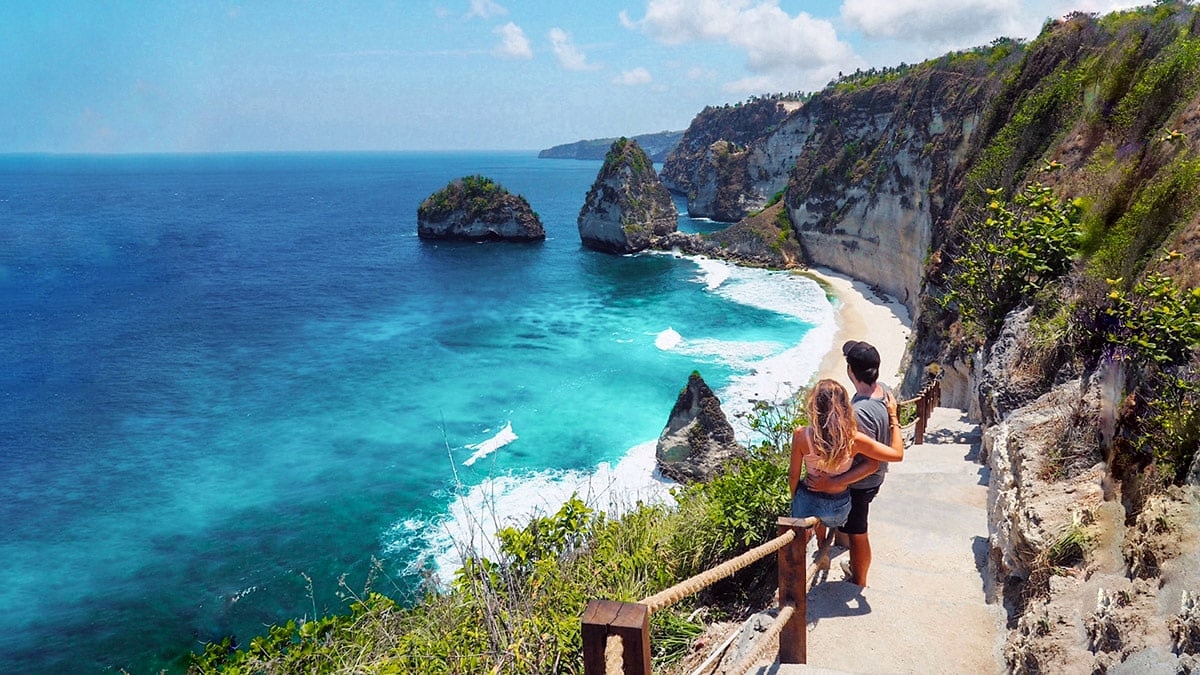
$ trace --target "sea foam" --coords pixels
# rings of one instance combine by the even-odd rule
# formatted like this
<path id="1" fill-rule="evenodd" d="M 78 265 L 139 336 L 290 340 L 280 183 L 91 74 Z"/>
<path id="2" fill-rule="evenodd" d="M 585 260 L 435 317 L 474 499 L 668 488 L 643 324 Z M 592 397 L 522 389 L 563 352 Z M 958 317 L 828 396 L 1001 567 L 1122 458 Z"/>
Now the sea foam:
<path id="1" fill-rule="evenodd" d="M 444 515 L 425 521 L 410 519 L 395 524 L 384 536 L 384 553 L 397 553 L 415 549 L 429 552 L 427 557 L 416 564 L 420 567 L 431 566 L 439 582 L 448 583 L 466 555 L 473 553 L 496 561 L 499 555 L 496 533 L 507 527 L 524 527 L 532 517 L 553 514 L 574 494 L 594 509 L 616 516 L 639 503 L 663 503 L 670 499 L 670 488 L 677 484 L 658 473 L 655 463 L 656 441 L 648 441 L 635 447 L 614 466 L 603 462 L 593 471 L 559 471 L 549 470 L 499 475 L 486 479 L 478 485 L 462 488 L 458 494 L 449 498 Z"/>
<path id="2" fill-rule="evenodd" d="M 498 449 L 518 439 L 518 437 L 513 431 L 511 422 L 508 422 L 502 430 L 491 438 L 476 444 L 469 444 L 465 446 L 468 449 L 476 450 L 468 459 L 463 462 L 463 466 L 472 466 L 477 461 L 489 455 Z"/>
<path id="3" fill-rule="evenodd" d="M 682 340 L 682 336 L 672 328 L 670 327 L 656 335 L 655 345 L 658 349 L 666 351 L 674 349 Z"/>

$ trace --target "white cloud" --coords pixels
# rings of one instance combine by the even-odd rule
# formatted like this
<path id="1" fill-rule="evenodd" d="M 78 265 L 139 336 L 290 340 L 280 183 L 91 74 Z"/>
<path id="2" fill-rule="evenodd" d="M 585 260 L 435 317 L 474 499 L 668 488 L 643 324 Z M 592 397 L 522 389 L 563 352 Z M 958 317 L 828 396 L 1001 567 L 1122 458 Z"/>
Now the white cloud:
<path id="1" fill-rule="evenodd" d="M 1016 34 L 1020 29 L 1019 17 L 1022 13 L 1017 0 L 960 0 L 954 3 L 931 3 L 926 0 L 845 0 L 840 13 L 847 25 L 861 31 L 866 38 L 901 38 L 936 44 L 954 44 L 958 46 L 968 46 L 985 43 L 996 37 Z"/>
<path id="2" fill-rule="evenodd" d="M 548 37 L 551 43 L 552 50 L 562 67 L 568 70 L 579 71 L 594 70 L 599 67 L 587 62 L 585 53 L 574 45 L 570 34 L 559 28 L 555 27 L 550 29 Z"/>
<path id="3" fill-rule="evenodd" d="M 928 56 L 950 49 L 958 49 L 986 44 L 999 37 L 1035 38 L 1046 20 L 1059 18 L 1073 11 L 1093 12 L 1102 14 L 1146 4 L 1147 0 L 959 0 L 953 3 L 931 3 L 926 0 L 845 0 L 841 8 L 841 16 L 847 28 L 858 31 L 869 41 L 895 40 L 899 46 L 913 49 Z"/>
<path id="4" fill-rule="evenodd" d="M 662 43 L 675 45 L 690 42 L 711 42 L 728 45 L 745 52 L 747 65 L 755 76 L 742 82 L 769 82 L 783 90 L 797 88 L 800 84 L 823 85 L 827 71 L 854 67 L 863 63 L 849 44 L 839 39 L 833 24 L 827 20 L 814 18 L 804 11 L 792 16 L 779 7 L 778 0 L 649 0 L 644 18 L 635 21 L 622 11 L 620 18 L 625 27 L 644 31 Z"/>
<path id="5" fill-rule="evenodd" d="M 466 16 L 467 19 L 478 17 L 484 19 L 490 19 L 507 14 L 507 9 L 497 3 L 493 0 L 471 0 L 470 5 L 470 9 Z"/>
<path id="6" fill-rule="evenodd" d="M 612 80 L 614 84 L 629 86 L 633 86 L 649 84 L 653 79 L 649 71 L 643 67 L 637 67 L 633 69 L 624 71 Z"/>
<path id="7" fill-rule="evenodd" d="M 495 53 L 499 56 L 507 58 L 517 58 L 530 59 L 533 55 L 529 41 L 522 29 L 512 22 L 495 28 L 493 32 L 501 35 L 501 43 L 495 47 Z"/>

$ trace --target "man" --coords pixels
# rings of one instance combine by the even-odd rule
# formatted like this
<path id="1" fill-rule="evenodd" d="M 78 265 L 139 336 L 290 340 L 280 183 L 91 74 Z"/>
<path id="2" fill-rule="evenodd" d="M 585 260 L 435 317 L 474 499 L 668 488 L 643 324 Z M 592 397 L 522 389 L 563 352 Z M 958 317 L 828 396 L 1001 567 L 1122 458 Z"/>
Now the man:
<path id="1" fill-rule="evenodd" d="M 851 509 L 847 522 L 839 531 L 847 536 L 850 562 L 848 569 L 843 565 L 848 580 L 860 586 L 866 586 L 868 572 L 871 561 L 871 549 L 867 532 L 869 506 L 882 484 L 888 465 L 859 455 L 855 456 L 852 468 L 836 479 L 823 480 L 812 487 L 824 492 L 837 492 L 849 487 L 851 496 Z M 885 388 L 877 382 L 881 358 L 876 348 L 867 342 L 849 341 L 843 345 L 842 351 L 847 363 L 847 373 L 854 387 L 852 401 L 859 430 L 883 444 L 890 444 L 891 430 L 885 401 Z"/>

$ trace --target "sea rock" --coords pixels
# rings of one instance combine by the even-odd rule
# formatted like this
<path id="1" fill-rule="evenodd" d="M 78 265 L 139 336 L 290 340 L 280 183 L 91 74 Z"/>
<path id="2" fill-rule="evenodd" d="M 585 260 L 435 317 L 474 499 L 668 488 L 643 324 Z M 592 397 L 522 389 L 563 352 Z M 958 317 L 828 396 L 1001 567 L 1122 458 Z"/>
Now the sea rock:
<path id="1" fill-rule="evenodd" d="M 583 245 L 594 250 L 615 253 L 634 253 L 650 247 L 653 239 L 677 231 L 677 211 L 669 192 L 659 179 L 650 159 L 635 141 L 622 138 L 613 143 L 602 167 L 587 196 L 578 218 L 578 228 Z"/>
<path id="2" fill-rule="evenodd" d="M 418 208 L 418 236 L 422 239 L 445 240 L 463 240 L 536 241 L 545 239 L 545 231 L 539 219 L 523 196 L 513 194 L 491 179 L 478 175 L 473 175 L 454 180 L 445 187 L 426 198 Z"/>
<path id="3" fill-rule="evenodd" d="M 734 431 L 721 409 L 719 400 L 697 372 L 693 371 L 686 386 L 681 392 L 670 414 L 667 424 L 659 438 L 656 450 L 656 458 L 659 469 L 666 476 L 682 482 L 704 482 L 723 472 L 731 460 L 746 456 L 746 450 L 736 442 Z"/>

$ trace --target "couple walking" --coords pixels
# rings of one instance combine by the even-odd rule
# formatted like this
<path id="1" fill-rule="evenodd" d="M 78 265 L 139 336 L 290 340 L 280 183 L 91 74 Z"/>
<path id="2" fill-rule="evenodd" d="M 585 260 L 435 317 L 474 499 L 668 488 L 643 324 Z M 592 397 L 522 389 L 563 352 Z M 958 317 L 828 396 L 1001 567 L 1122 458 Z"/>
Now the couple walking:
<path id="1" fill-rule="evenodd" d="M 864 341 L 848 341 L 842 350 L 847 363 L 847 374 L 854 388 L 853 397 L 835 380 L 822 379 L 811 389 L 807 402 L 808 426 L 798 427 L 793 433 L 789 480 L 793 496 L 791 510 L 792 517 L 817 516 L 821 521 L 816 530 L 819 549 L 817 565 L 825 569 L 829 568 L 829 547 L 835 527 L 848 537 L 849 567 L 842 565 L 849 581 L 865 587 L 871 559 L 871 550 L 867 532 L 869 506 L 884 479 L 888 463 L 903 460 L 903 445 L 895 396 L 878 382 L 880 359 L 877 349 Z"/>

